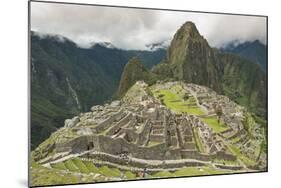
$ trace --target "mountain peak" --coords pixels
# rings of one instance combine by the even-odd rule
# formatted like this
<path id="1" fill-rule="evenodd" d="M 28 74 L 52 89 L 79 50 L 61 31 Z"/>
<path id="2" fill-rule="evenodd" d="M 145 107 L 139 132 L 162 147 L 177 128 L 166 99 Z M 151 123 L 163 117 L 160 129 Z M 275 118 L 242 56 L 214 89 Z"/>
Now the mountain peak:
<path id="1" fill-rule="evenodd" d="M 207 42 L 204 38 L 205 37 L 201 36 L 193 22 L 188 21 L 183 24 L 177 31 L 175 35 L 174 36 L 168 51 L 167 58 L 168 62 L 172 64 L 181 64 L 185 62 L 187 56 L 188 57 L 194 58 L 199 57 L 206 57 L 206 54 L 209 54 L 210 48 Z"/>
<path id="2" fill-rule="evenodd" d="M 133 57 L 133 58 L 129 60 L 129 62 L 125 65 L 119 84 L 119 86 L 117 94 L 118 97 L 122 97 L 127 91 L 131 86 L 132 86 L 138 81 L 142 80 L 149 84 L 149 83 L 153 82 L 153 76 L 151 72 L 147 70 L 138 57 Z"/>
<path id="3" fill-rule="evenodd" d="M 195 37 L 201 36 L 198 31 L 195 24 L 193 22 L 189 21 L 188 21 L 184 23 L 180 28 L 177 33 L 179 32 L 183 32 L 186 36 L 187 35 L 192 38 Z"/>

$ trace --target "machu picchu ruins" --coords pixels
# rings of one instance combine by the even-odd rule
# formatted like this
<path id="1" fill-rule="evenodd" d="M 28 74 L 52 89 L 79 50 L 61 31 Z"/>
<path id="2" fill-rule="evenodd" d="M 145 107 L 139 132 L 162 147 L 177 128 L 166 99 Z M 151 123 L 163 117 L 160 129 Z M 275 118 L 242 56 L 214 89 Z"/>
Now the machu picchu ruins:
<path id="1" fill-rule="evenodd" d="M 208 42 L 210 35 L 202 36 L 199 31 L 206 29 L 218 34 L 217 28 L 209 28 L 208 16 L 193 20 L 193 16 L 181 17 L 169 17 L 172 12 L 163 17 L 166 10 L 151 20 L 161 24 L 153 26 L 147 21 L 156 10 L 138 9 L 143 15 L 136 20 L 131 20 L 134 30 L 129 29 L 127 21 L 135 18 L 134 11 L 127 11 L 123 6 L 124 15 L 114 12 L 113 19 L 117 24 L 106 23 L 112 13 L 111 9 L 104 7 L 105 19 L 90 19 L 91 28 L 76 28 L 73 37 L 86 43 L 80 44 L 61 35 L 42 33 L 36 29 L 30 32 L 30 83 L 29 176 L 29 186 L 42 186 L 147 179 L 244 173 L 268 171 L 268 138 L 267 53 L 266 46 L 257 48 L 253 46 L 235 50 L 245 36 L 241 35 L 237 40 L 230 36 L 231 40 L 216 34 L 222 46 L 217 46 Z M 54 28 L 49 24 L 50 30 L 55 32 L 58 28 Z M 200 28 L 192 21 L 201 22 Z M 244 34 L 241 26 L 238 33 Z M 78 14 L 67 14 L 69 18 Z M 223 28 L 225 23 L 221 22 L 219 27 Z M 81 20 L 86 20 L 87 12 Z M 187 20 L 179 26 L 183 18 Z M 247 46 L 252 42 L 244 41 Z M 109 30 L 105 32 L 100 32 L 105 28 Z M 169 18 L 177 18 L 175 22 Z M 182 12 L 188 16 L 189 12 Z M 48 18 L 47 14 L 41 18 Z M 64 20 L 59 17 L 57 21 Z M 70 27 L 62 29 L 67 31 Z M 134 15 L 130 19 L 129 14 Z M 229 45 L 229 49 L 224 49 Z"/>
<path id="2" fill-rule="evenodd" d="M 172 82 L 164 82 L 160 81 L 150 87 L 143 81 L 137 81 L 128 91 L 121 100 L 116 100 L 104 105 L 97 105 L 92 107 L 90 112 L 83 113 L 70 119 L 65 120 L 65 125 L 54 133 L 33 152 L 32 156 L 35 161 L 45 167 L 69 171 L 68 163 L 76 161 L 78 167 L 72 167 L 74 172 L 83 166 L 87 170 L 87 165 L 91 165 L 98 169 L 105 167 L 117 170 L 120 174 L 116 177 L 106 177 L 101 171 L 100 176 L 108 180 L 129 179 L 128 173 L 136 178 L 152 178 L 174 176 L 182 169 L 195 168 L 201 174 L 205 174 L 209 171 L 219 174 L 238 172 L 247 172 L 266 169 L 266 154 L 262 151 L 261 146 L 265 139 L 264 129 L 254 120 L 244 107 L 240 106 L 225 96 L 220 95 L 208 88 L 203 86 L 176 81 Z M 99 180 L 92 177 L 92 181 L 103 181 L 104 179 Z"/>

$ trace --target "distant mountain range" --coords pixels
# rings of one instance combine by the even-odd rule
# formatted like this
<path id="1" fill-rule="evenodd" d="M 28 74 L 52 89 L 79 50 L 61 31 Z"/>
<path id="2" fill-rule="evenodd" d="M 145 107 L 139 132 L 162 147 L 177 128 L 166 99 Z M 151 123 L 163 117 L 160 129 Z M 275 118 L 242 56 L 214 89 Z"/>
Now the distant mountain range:
<path id="1" fill-rule="evenodd" d="M 31 31 L 31 104 L 31 121 L 32 149 L 46 138 L 54 131 L 58 128 L 62 126 L 65 119 L 81 112 L 89 110 L 92 105 L 98 104 L 102 104 L 106 101 L 110 100 L 117 90 L 121 74 L 125 65 L 131 58 L 136 56 L 140 58 L 148 70 L 154 65 L 157 64 L 162 60 L 166 53 L 166 49 L 160 49 L 153 51 L 124 50 L 115 48 L 110 43 L 96 43 L 90 48 L 80 48 L 73 42 L 65 37 L 58 35 L 42 35 Z"/>
<path id="2" fill-rule="evenodd" d="M 236 54 L 253 62 L 259 64 L 264 71 L 268 70 L 267 69 L 267 46 L 263 44 L 258 40 L 254 40 L 256 41 L 249 42 L 249 41 L 242 43 L 238 43 L 235 41 L 229 43 L 221 49 L 224 52 L 232 53 Z"/>

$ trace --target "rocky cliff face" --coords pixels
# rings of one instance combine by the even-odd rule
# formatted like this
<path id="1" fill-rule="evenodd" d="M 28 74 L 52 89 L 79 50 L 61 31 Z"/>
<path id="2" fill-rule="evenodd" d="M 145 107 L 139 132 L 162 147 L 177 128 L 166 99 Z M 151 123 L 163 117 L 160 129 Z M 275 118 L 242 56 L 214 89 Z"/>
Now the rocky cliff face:
<path id="1" fill-rule="evenodd" d="M 204 37 L 200 35 L 194 23 L 190 22 L 186 22 L 175 34 L 170 47 L 167 54 L 167 63 L 172 66 L 173 74 L 174 78 L 185 81 L 198 84 L 205 85 L 217 91 L 221 91 L 221 87 L 219 83 L 219 68 L 216 62 L 216 55 L 212 48 L 208 44 L 208 43 Z"/>

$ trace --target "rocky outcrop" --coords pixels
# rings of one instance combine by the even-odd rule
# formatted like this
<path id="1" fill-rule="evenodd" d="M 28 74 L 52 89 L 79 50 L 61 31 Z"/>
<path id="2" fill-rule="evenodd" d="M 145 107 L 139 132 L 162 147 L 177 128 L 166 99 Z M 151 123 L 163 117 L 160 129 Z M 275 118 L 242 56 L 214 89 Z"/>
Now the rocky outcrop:
<path id="1" fill-rule="evenodd" d="M 80 120 L 78 116 L 76 116 L 71 119 L 66 119 L 64 125 L 64 127 L 69 127 L 70 128 L 75 126 Z"/>
<path id="2" fill-rule="evenodd" d="M 147 70 L 141 62 L 137 57 L 134 57 L 128 62 L 124 68 L 119 85 L 117 95 L 119 98 L 124 96 L 124 95 L 128 90 L 130 87 L 134 85 L 137 81 L 142 80 L 149 84 L 154 83 L 156 80 L 156 78 L 154 74 Z"/>

